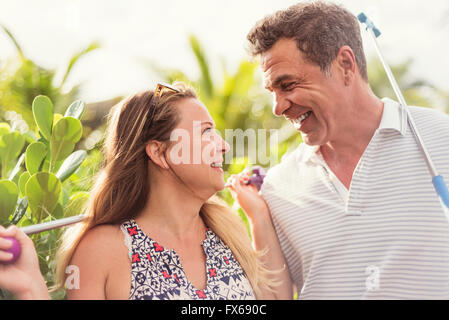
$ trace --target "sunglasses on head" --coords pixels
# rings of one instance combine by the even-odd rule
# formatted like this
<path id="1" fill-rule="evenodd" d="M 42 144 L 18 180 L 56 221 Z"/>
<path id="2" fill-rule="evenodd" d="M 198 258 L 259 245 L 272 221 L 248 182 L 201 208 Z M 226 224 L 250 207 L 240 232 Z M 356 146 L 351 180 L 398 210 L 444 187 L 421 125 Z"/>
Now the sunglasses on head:
<path id="1" fill-rule="evenodd" d="M 180 90 L 170 85 L 163 83 L 158 83 L 154 92 L 150 105 L 150 119 L 153 119 L 156 107 L 162 94 L 165 90 L 176 92 L 180 92 Z"/>

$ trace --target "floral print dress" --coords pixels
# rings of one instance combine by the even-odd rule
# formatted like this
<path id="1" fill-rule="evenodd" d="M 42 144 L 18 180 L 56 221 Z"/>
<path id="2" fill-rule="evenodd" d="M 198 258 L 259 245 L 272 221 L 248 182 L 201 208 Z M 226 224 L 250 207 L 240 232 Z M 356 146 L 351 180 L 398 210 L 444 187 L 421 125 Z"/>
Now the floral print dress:
<path id="1" fill-rule="evenodd" d="M 217 300 L 254 300 L 255 296 L 251 286 L 243 270 L 238 262 L 234 257 L 229 247 L 208 227 L 206 234 L 206 239 L 201 243 L 206 256 L 207 286 L 202 290 L 197 289 L 189 282 L 181 264 L 180 259 L 175 251 L 166 249 L 153 240 L 141 230 L 134 220 L 129 220 L 120 226 L 125 235 L 125 242 L 129 250 L 129 256 L 132 265 L 131 274 L 131 287 L 129 299 L 138 300 L 146 299 L 165 300 L 185 299 L 190 300 L 204 299 Z"/>

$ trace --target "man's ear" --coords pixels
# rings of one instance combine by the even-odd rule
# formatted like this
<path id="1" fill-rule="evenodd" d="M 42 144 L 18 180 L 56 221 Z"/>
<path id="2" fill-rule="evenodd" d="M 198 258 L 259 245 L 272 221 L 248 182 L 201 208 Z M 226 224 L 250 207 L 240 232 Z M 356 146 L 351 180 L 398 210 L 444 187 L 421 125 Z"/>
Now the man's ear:
<path id="1" fill-rule="evenodd" d="M 166 145 L 159 141 L 153 140 L 149 142 L 148 142 L 145 148 L 146 153 L 153 163 L 163 169 L 169 169 L 169 166 L 165 158 Z"/>
<path id="2" fill-rule="evenodd" d="M 355 56 L 352 50 L 349 46 L 346 45 L 341 47 L 337 55 L 336 60 L 336 67 L 340 70 L 344 80 L 345 86 L 349 85 L 354 78 L 356 70 L 356 63 Z"/>

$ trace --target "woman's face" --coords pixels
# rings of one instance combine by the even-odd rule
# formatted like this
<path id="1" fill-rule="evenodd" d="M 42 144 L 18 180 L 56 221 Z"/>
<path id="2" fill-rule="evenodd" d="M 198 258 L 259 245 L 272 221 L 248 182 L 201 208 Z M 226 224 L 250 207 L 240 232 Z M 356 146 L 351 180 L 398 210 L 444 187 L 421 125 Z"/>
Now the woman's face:
<path id="1" fill-rule="evenodd" d="M 178 125 L 171 133 L 171 141 L 166 153 L 167 160 L 175 173 L 188 187 L 198 195 L 207 199 L 215 193 L 224 188 L 224 179 L 222 167 L 224 153 L 229 150 L 229 146 L 215 130 L 215 124 L 207 109 L 202 102 L 197 99 L 191 98 L 187 98 L 180 101 L 176 104 L 181 119 Z"/>

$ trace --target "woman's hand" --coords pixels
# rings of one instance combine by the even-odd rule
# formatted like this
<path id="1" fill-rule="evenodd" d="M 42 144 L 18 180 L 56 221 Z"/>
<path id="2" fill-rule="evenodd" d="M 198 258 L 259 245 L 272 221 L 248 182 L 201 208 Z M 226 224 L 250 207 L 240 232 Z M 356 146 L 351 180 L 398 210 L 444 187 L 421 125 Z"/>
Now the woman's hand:
<path id="1" fill-rule="evenodd" d="M 268 250 L 261 259 L 266 267 L 275 272 L 274 278 L 280 285 L 275 287 L 274 298 L 279 299 L 292 299 L 292 284 L 284 256 L 281 249 L 278 238 L 271 219 L 269 208 L 255 186 L 244 184 L 250 177 L 250 170 L 245 170 L 237 175 L 233 175 L 229 178 L 227 183 L 234 198 L 239 204 L 242 209 L 246 212 L 251 222 L 253 241 L 253 245 L 256 250 L 261 251 Z M 272 291 L 264 293 L 268 299 L 274 295 Z"/>
<path id="2" fill-rule="evenodd" d="M 40 272 L 37 254 L 32 241 L 25 233 L 15 226 L 11 226 L 6 229 L 0 225 L 0 288 L 7 290 L 14 294 L 19 299 L 49 299 L 48 289 Z M 12 247 L 12 241 L 3 238 L 6 237 L 12 237 L 16 239 L 20 245 L 22 250 L 21 254 L 18 260 L 13 263 L 7 264 L 3 263 L 10 261 L 13 257 L 11 253 L 5 251 Z"/>
<path id="3" fill-rule="evenodd" d="M 255 186 L 244 183 L 249 180 L 251 173 L 248 169 L 246 169 L 237 175 L 233 175 L 228 179 L 227 184 L 230 190 L 233 197 L 238 203 L 248 216 L 251 221 L 254 222 L 259 219 L 270 219 L 269 210 L 267 205 Z"/>

